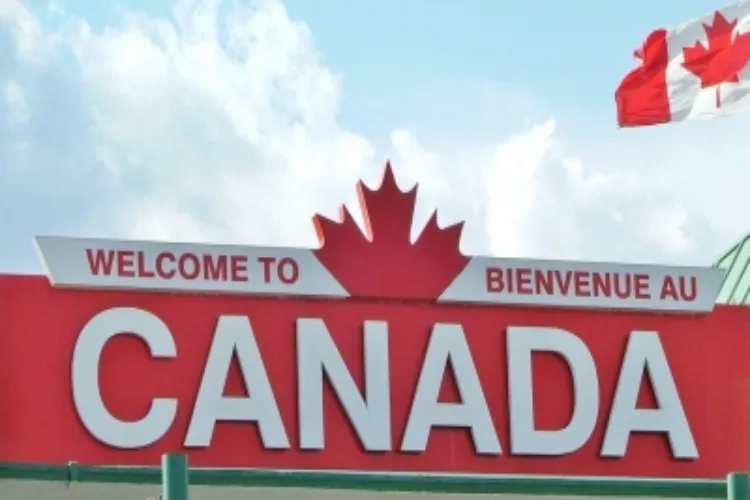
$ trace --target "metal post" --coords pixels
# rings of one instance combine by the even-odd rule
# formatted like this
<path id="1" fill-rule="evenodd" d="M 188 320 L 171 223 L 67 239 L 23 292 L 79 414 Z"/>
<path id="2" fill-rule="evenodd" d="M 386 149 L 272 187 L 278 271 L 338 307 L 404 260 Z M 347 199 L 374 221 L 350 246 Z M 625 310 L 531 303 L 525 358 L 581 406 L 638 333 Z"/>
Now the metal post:
<path id="1" fill-rule="evenodd" d="M 168 454 L 162 455 L 162 496 L 163 500 L 188 500 L 188 487 L 189 483 L 188 472 L 188 463 L 186 454 Z"/>
<path id="2" fill-rule="evenodd" d="M 750 500 L 750 475 L 747 473 L 730 473 L 727 478 L 727 496 L 728 500 Z"/>

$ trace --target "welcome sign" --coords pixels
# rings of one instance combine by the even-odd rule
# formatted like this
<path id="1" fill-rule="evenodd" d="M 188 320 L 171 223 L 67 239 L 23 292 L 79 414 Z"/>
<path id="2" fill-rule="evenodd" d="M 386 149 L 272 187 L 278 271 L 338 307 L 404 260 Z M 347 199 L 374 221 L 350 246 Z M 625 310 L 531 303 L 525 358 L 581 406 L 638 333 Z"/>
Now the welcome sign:
<path id="1" fill-rule="evenodd" d="M 361 229 L 345 209 L 337 222 L 317 215 L 313 220 L 321 240 L 318 249 L 258 247 L 44 237 L 35 240 L 48 276 L 0 275 L 0 393 L 6 410 L 0 414 L 0 461 L 23 462 L 151 465 L 166 451 L 185 451 L 195 466 L 368 471 L 715 478 L 750 466 L 750 438 L 746 429 L 750 408 L 743 401 L 750 392 L 749 338 L 750 308 L 713 306 L 724 275 L 719 269 L 493 258 L 463 255 L 459 248 L 462 225 L 440 228 L 434 214 L 413 243 L 410 238 L 417 187 L 403 193 L 387 165 L 380 187 L 357 186 L 365 227 Z"/>

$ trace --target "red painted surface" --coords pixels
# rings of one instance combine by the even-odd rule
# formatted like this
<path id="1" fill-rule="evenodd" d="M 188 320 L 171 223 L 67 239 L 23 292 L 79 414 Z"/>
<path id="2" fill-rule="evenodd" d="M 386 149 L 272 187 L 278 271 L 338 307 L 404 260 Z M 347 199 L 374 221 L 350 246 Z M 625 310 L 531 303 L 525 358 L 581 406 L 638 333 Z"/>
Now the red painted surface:
<path id="1" fill-rule="evenodd" d="M 650 476 L 685 477 L 721 477 L 731 470 L 750 469 L 749 406 L 742 401 L 750 392 L 750 369 L 748 365 L 750 312 L 748 308 L 721 308 L 703 317 L 488 307 L 436 306 L 432 304 L 367 303 L 355 301 L 323 301 L 52 290 L 44 277 L 0 276 L 0 367 L 0 391 L 4 411 L 0 412 L 0 461 L 65 463 L 70 460 L 96 464 L 156 464 L 162 452 L 180 450 L 218 315 L 235 314 L 250 316 L 293 450 L 264 452 L 253 424 L 219 423 L 210 448 L 188 451 L 193 465 L 289 468 Z M 437 321 L 462 323 L 505 452 L 509 451 L 504 331 L 508 325 L 556 326 L 580 335 L 594 356 L 599 373 L 602 402 L 598 429 L 585 447 L 572 455 L 556 458 L 476 457 L 468 432 L 436 429 L 424 454 L 364 453 L 331 391 L 326 394 L 326 450 L 318 452 L 297 452 L 294 322 L 299 317 L 323 317 L 356 379 L 361 380 L 363 320 L 382 319 L 389 321 L 394 447 L 398 447 L 431 327 Z M 153 361 L 140 341 L 122 336 L 109 343 L 102 358 L 101 383 L 106 405 L 118 417 L 136 419 L 144 415 L 150 400 L 156 396 L 179 397 L 178 419 L 165 437 L 149 448 L 131 451 L 109 449 L 90 436 L 78 420 L 71 398 L 70 368 L 73 345 L 84 324 L 103 309 L 118 306 L 140 307 L 156 314 L 166 322 L 177 341 L 178 359 Z M 693 461 L 673 461 L 663 436 L 645 434 L 633 437 L 625 459 L 601 459 L 598 455 L 626 337 L 634 329 L 657 330 L 660 335 L 701 457 Z M 567 372 L 560 361 L 551 357 L 535 364 L 535 393 L 538 423 L 549 428 L 564 427 L 572 404 Z M 225 391 L 239 395 L 244 392 L 235 372 Z M 445 398 L 451 398 L 450 381 L 446 381 Z M 644 396 L 644 407 L 652 403 Z"/>

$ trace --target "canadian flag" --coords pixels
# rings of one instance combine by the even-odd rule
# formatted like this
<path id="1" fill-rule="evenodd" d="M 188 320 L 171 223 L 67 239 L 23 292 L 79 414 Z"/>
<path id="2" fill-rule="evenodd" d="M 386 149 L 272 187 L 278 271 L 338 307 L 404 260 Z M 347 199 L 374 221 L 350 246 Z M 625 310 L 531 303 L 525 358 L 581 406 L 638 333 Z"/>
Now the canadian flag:
<path id="1" fill-rule="evenodd" d="M 641 49 L 635 51 L 635 56 L 642 61 L 641 66 L 629 73 L 621 82 L 615 93 L 619 126 L 624 127 L 637 127 L 700 118 L 714 117 L 750 111 L 750 4 L 750 0 L 745 0 L 688 22 L 674 29 L 658 29 L 649 35 Z"/>

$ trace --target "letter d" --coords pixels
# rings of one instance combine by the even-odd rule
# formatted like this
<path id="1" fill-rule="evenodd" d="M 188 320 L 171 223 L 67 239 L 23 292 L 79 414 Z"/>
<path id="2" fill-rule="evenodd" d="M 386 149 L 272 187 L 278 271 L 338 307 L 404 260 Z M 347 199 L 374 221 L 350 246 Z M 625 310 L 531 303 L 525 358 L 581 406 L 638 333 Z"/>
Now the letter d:
<path id="1" fill-rule="evenodd" d="M 507 343 L 510 425 L 510 443 L 511 453 L 519 455 L 565 455 L 576 451 L 588 441 L 595 427 L 599 408 L 599 390 L 596 366 L 589 350 L 582 340 L 572 333 L 561 329 L 537 327 L 511 327 L 507 330 Z M 535 428 L 533 401 L 532 352 L 551 352 L 560 355 L 566 362 L 572 375 L 574 405 L 571 419 L 567 426 L 558 430 L 540 430 Z"/>

